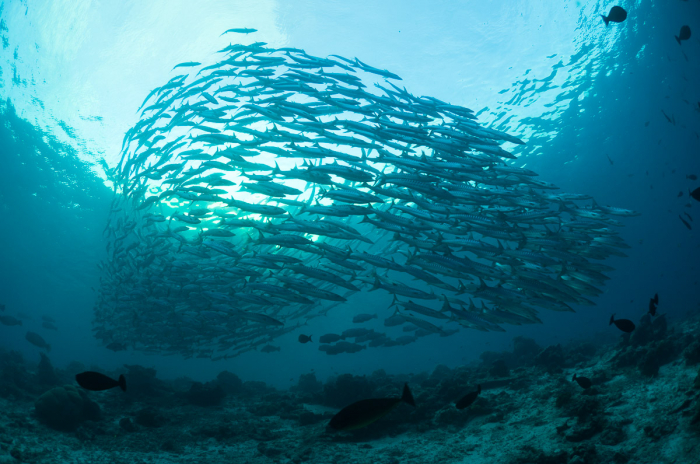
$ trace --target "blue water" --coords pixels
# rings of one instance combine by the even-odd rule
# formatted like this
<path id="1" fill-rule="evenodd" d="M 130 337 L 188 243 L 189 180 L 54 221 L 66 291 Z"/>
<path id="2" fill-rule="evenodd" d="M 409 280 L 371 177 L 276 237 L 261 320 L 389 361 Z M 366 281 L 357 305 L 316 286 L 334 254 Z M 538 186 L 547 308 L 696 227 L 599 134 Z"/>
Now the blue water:
<path id="1" fill-rule="evenodd" d="M 621 1 L 630 14 L 626 22 L 605 27 L 599 15 L 612 5 L 601 2 L 502 1 L 456 2 L 316 2 L 189 2 L 4 2 L 1 15 L 2 49 L 0 95 L 4 99 L 0 135 L 0 304 L 23 319 L 23 327 L 0 326 L 0 346 L 23 352 L 30 359 L 38 358 L 39 349 L 23 340 L 27 330 L 37 331 L 52 345 L 51 360 L 60 367 L 74 360 L 108 369 L 135 363 L 156 367 L 160 375 L 208 380 L 226 368 L 246 380 L 261 380 L 283 387 L 297 382 L 299 374 L 313 370 L 322 378 L 335 373 L 365 374 L 381 368 L 391 373 L 430 371 L 438 364 L 454 366 L 476 360 L 482 351 L 507 349 L 515 335 L 527 335 L 543 345 L 577 339 L 605 340 L 618 336 L 608 330 L 609 314 L 636 319 L 646 310 L 646 298 L 658 291 L 671 321 L 700 308 L 697 264 L 700 258 L 699 221 L 688 231 L 677 215 L 700 216 L 687 191 L 700 185 L 685 176 L 700 173 L 700 1 Z M 642 216 L 626 219 L 621 234 L 631 246 L 626 257 L 605 261 L 616 268 L 595 307 L 580 307 L 575 314 L 541 311 L 542 325 L 507 326 L 507 333 L 487 333 L 465 330 L 450 338 L 428 337 L 408 346 L 331 356 L 296 341 L 296 332 L 275 341 L 283 350 L 270 354 L 251 352 L 234 359 L 216 362 L 107 351 L 91 334 L 92 312 L 100 282 L 99 262 L 107 257 L 102 236 L 112 198 L 99 159 L 116 166 L 123 135 L 138 120 L 137 109 L 148 92 L 176 75 L 170 69 L 180 61 L 209 61 L 231 38 L 218 35 L 229 27 L 256 27 L 256 39 L 277 47 L 298 47 L 315 56 L 337 55 L 352 57 L 402 76 L 402 84 L 415 95 L 428 95 L 475 110 L 482 124 L 512 133 L 528 143 L 517 151 L 519 163 L 565 191 L 592 195 L 600 203 L 638 210 Z M 304 331 L 318 335 L 351 327 L 352 314 L 367 312 L 389 317 L 391 296 L 375 292 L 354 296 L 349 308 L 332 310 L 327 317 L 314 319 Z M 699 34 L 679 46 L 673 38 L 684 23 Z M 58 332 L 41 328 L 42 314 L 57 320 Z M 668 122 L 661 111 L 675 119 L 675 125 Z"/>

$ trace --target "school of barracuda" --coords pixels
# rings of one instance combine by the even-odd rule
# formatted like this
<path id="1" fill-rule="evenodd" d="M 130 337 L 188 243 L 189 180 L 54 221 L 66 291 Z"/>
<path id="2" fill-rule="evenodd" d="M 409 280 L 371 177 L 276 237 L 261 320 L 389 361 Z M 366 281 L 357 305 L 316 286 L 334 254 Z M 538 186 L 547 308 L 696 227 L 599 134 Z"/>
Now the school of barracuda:
<path id="1" fill-rule="evenodd" d="M 321 337 L 319 348 L 329 354 L 352 353 L 366 348 L 403 345 L 432 334 L 448 337 L 463 327 L 484 331 L 503 331 L 502 325 L 539 323 L 538 310 L 571 311 L 574 305 L 592 305 L 612 268 L 600 262 L 627 246 L 612 227 L 622 225 L 610 216 L 634 216 L 634 211 L 598 205 L 587 195 L 554 193 L 558 187 L 537 179 L 537 173 L 507 163 L 516 157 L 501 147 L 503 143 L 524 144 L 516 137 L 479 125 L 472 110 L 427 96 L 417 97 L 392 82 L 401 79 L 393 73 L 336 55 L 321 59 L 296 48 L 268 48 L 265 43 L 227 45 L 215 64 L 183 63 L 174 68 L 190 70 L 151 92 L 140 109 L 142 119 L 125 134 L 120 163 L 108 172 L 116 192 L 105 233 L 109 258 L 101 264 L 102 274 L 93 330 L 108 348 L 216 359 L 229 358 L 264 345 L 263 353 L 280 349 L 268 343 L 336 307 L 362 323 L 373 318 L 346 301 L 354 292 L 375 290 L 393 295 L 394 315 L 385 320 L 386 333 L 361 326 Z M 382 81 L 369 88 L 362 82 L 370 77 Z"/>

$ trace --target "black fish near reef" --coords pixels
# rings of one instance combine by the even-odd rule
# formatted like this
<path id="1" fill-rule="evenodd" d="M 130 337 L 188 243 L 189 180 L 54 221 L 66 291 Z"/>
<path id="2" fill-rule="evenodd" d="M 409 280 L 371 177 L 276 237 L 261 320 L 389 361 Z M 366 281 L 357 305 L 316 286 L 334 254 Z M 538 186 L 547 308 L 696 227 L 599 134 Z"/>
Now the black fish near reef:
<path id="1" fill-rule="evenodd" d="M 572 381 L 576 381 L 582 389 L 587 389 L 591 388 L 592 384 L 591 380 L 587 377 L 577 376 L 577 374 L 574 374 Z"/>
<path id="2" fill-rule="evenodd" d="M 40 348 L 50 351 L 51 349 L 50 345 L 38 334 L 30 331 L 25 335 L 25 339 L 30 343 Z"/>
<path id="3" fill-rule="evenodd" d="M 615 324 L 615 326 L 623 332 L 630 333 L 635 330 L 635 324 L 631 321 L 627 319 L 622 319 L 614 320 L 614 313 L 610 319 L 609 325 Z"/>
<path id="4" fill-rule="evenodd" d="M 311 335 L 307 336 L 307 335 L 300 334 L 298 338 L 298 341 L 303 344 L 307 343 L 312 341 L 311 337 L 312 337 Z"/>
<path id="5" fill-rule="evenodd" d="M 601 14 L 601 16 L 605 22 L 606 26 L 611 22 L 622 23 L 627 17 L 627 12 L 622 7 L 618 6 L 613 6 L 610 11 L 607 17 Z"/>
<path id="6" fill-rule="evenodd" d="M 481 392 L 481 385 L 479 384 L 476 391 L 469 393 L 462 398 L 456 402 L 456 407 L 459 411 L 466 408 L 473 404 Z"/>
<path id="7" fill-rule="evenodd" d="M 689 174 L 691 175 L 686 175 L 686 178 L 694 181 L 697 180 L 697 175 L 693 174 Z"/>
<path id="8" fill-rule="evenodd" d="M 329 424 L 330 428 L 340 431 L 346 431 L 358 429 L 366 426 L 380 419 L 390 412 L 403 401 L 409 405 L 416 407 L 415 401 L 407 384 L 405 384 L 401 398 L 390 398 L 368 399 L 358 401 L 344 408 L 335 415 L 331 420 Z"/>
<path id="9" fill-rule="evenodd" d="M 682 40 L 688 40 L 691 36 L 691 31 L 689 26 L 685 25 L 681 27 L 679 35 L 674 37 L 675 38 L 680 46 Z"/>
<path id="10" fill-rule="evenodd" d="M 81 387 L 93 391 L 103 391 L 118 387 L 125 392 L 126 390 L 126 381 L 124 375 L 120 375 L 118 380 L 115 380 L 103 374 L 97 372 L 87 371 L 76 375 L 76 380 Z"/>
<path id="11" fill-rule="evenodd" d="M 649 304 L 649 308 L 648 312 L 651 316 L 655 316 L 658 303 L 659 302 L 658 293 L 656 293 L 653 298 L 650 298 Z"/>

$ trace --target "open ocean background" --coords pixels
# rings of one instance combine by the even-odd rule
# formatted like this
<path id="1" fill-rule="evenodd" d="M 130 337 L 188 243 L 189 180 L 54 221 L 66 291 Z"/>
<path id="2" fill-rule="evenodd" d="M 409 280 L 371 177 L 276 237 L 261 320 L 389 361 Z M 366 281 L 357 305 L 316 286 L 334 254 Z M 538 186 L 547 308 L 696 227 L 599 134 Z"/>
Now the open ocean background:
<path id="1" fill-rule="evenodd" d="M 283 388 L 297 381 L 299 375 L 314 370 L 320 379 L 339 373 L 365 374 L 381 368 L 390 373 L 430 371 L 438 364 L 456 366 L 476 360 L 483 351 L 508 349 L 514 336 L 525 335 L 544 345 L 577 339 L 604 340 L 620 336 L 607 328 L 610 315 L 636 320 L 646 311 L 647 299 L 658 291 L 670 321 L 700 310 L 700 252 L 698 203 L 689 199 L 688 190 L 700 186 L 686 175 L 700 175 L 700 0 L 620 1 L 630 14 L 624 23 L 605 26 L 600 16 L 614 4 L 597 1 L 502 0 L 482 1 L 200 1 L 57 1 L 5 1 L 0 8 L 0 299 L 8 313 L 23 318 L 23 327 L 0 326 L 0 345 L 38 360 L 40 350 L 23 339 L 27 330 L 38 332 L 52 345 L 51 361 L 61 368 L 73 360 L 111 370 L 125 363 L 155 366 L 160 376 L 210 379 L 226 368 L 246 380 L 261 380 Z M 637 210 L 642 216 L 626 219 L 621 234 L 630 246 L 625 257 L 605 261 L 616 268 L 595 307 L 579 307 L 576 313 L 540 312 L 543 325 L 509 326 L 504 334 L 464 330 L 449 338 L 428 337 L 410 345 L 328 357 L 313 344 L 300 345 L 295 331 L 276 341 L 283 350 L 269 354 L 254 352 L 220 362 L 109 351 L 92 338 L 91 325 L 99 279 L 98 262 L 107 257 L 102 236 L 112 197 L 98 160 L 116 165 L 124 133 L 139 120 L 136 111 L 147 94 L 176 74 L 170 70 L 177 62 L 209 60 L 233 38 L 219 34 L 230 27 L 257 27 L 255 39 L 276 47 L 298 47 L 315 56 L 342 55 L 400 74 L 408 91 L 474 109 L 480 123 L 512 133 L 528 143 L 519 150 L 519 163 L 565 191 L 592 195 L 599 203 Z M 391 296 L 381 292 L 363 293 L 311 322 L 303 331 L 317 336 L 350 328 L 354 313 L 378 313 L 380 320 L 391 315 Z M 696 34 L 679 46 L 674 37 L 685 23 Z M 41 315 L 56 319 L 59 332 L 41 328 Z M 686 212 L 695 219 L 689 231 L 677 217 Z M 661 111 L 676 121 L 670 124 Z"/>

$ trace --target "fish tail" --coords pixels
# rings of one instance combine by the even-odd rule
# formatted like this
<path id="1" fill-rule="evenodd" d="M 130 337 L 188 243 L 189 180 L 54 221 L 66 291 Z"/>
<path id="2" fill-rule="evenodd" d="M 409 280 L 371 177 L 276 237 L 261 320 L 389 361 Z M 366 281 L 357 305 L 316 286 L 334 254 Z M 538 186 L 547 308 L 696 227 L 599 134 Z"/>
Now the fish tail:
<path id="1" fill-rule="evenodd" d="M 575 373 L 572 378 L 572 381 L 576 381 L 577 376 Z"/>
<path id="2" fill-rule="evenodd" d="M 674 36 L 679 45 L 681 45 L 681 40 L 679 36 Z"/>
<path id="3" fill-rule="evenodd" d="M 610 320 L 609 325 L 611 325 L 615 322 L 614 319 L 614 314 L 612 314 Z"/>
<path id="4" fill-rule="evenodd" d="M 120 388 L 121 388 L 123 392 L 126 392 L 126 381 L 124 375 L 120 375 L 118 380 L 118 384 Z"/>
<path id="5" fill-rule="evenodd" d="M 407 403 L 414 407 L 416 406 L 415 401 L 407 383 L 405 383 L 401 399 L 402 401 Z"/>
<path id="6" fill-rule="evenodd" d="M 604 21 L 606 26 L 608 26 L 609 21 L 608 17 L 605 17 L 607 16 L 601 14 L 601 18 L 602 17 Z"/>

